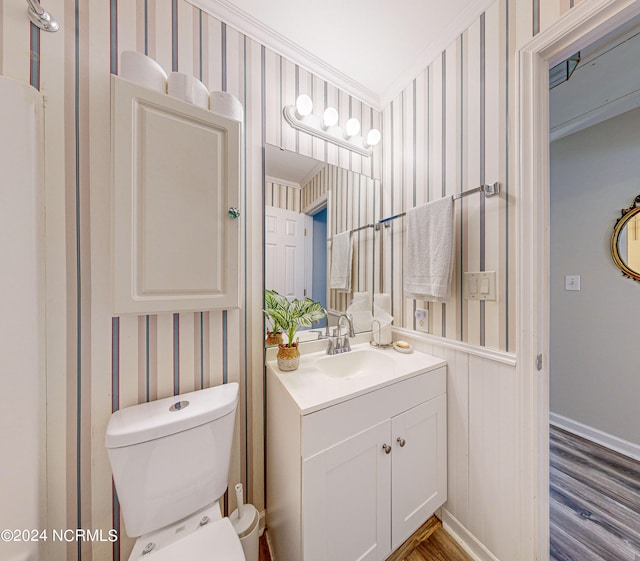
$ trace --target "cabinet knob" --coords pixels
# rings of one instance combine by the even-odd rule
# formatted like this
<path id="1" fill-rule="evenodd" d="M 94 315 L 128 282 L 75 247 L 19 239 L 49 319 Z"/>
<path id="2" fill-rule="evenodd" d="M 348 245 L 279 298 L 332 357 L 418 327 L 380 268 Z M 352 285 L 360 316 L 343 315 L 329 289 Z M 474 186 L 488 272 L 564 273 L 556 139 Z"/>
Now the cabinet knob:
<path id="1" fill-rule="evenodd" d="M 385 443 L 385 444 L 382 445 L 382 448 L 386 454 L 390 454 L 391 452 L 391 446 Z"/>
<path id="2" fill-rule="evenodd" d="M 405 439 L 398 437 L 397 439 L 397 443 L 398 443 L 400 447 L 404 447 L 406 442 L 405 443 Z"/>
<path id="3" fill-rule="evenodd" d="M 237 219 L 240 215 L 240 211 L 238 208 L 234 207 L 230 207 L 228 210 L 228 215 L 233 219 Z"/>

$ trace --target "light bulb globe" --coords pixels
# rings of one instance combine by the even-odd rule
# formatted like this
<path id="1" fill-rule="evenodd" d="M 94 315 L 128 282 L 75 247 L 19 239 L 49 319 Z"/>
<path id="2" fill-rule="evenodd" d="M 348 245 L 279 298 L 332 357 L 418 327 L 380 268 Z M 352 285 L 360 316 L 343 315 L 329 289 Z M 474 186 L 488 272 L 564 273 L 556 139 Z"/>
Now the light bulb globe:
<path id="1" fill-rule="evenodd" d="M 305 116 L 311 114 L 313 108 L 313 104 L 312 100 L 307 94 L 302 94 L 297 97 L 296 102 L 296 112 L 300 118 Z"/>
<path id="2" fill-rule="evenodd" d="M 377 129 L 371 129 L 367 135 L 367 137 L 366 142 L 368 146 L 374 146 L 378 144 L 380 142 L 381 138 L 381 134 L 379 130 Z"/>
<path id="3" fill-rule="evenodd" d="M 326 129 L 334 126 L 338 123 L 339 115 L 336 109 L 332 107 L 329 107 L 325 109 L 323 116 L 323 124 Z"/>
<path id="4" fill-rule="evenodd" d="M 355 118 L 350 118 L 347 122 L 345 126 L 345 133 L 348 138 L 352 137 L 356 135 L 360 132 L 360 124 L 359 120 Z"/>

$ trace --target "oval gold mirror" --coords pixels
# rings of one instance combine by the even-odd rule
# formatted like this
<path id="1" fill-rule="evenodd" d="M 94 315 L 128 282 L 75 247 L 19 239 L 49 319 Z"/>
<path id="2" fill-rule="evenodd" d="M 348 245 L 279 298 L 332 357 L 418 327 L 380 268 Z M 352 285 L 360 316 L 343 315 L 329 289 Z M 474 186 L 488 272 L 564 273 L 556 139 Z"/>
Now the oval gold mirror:
<path id="1" fill-rule="evenodd" d="M 630 207 L 621 211 L 621 216 L 616 223 L 611 240 L 611 253 L 616 264 L 625 276 L 634 280 L 640 282 L 640 205 L 640 195 L 638 195 Z"/>

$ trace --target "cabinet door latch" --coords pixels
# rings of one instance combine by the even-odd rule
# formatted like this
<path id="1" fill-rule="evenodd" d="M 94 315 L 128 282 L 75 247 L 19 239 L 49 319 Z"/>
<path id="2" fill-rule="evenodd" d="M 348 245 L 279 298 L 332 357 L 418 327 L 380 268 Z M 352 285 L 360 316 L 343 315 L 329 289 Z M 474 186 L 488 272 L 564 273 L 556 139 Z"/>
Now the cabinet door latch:
<path id="1" fill-rule="evenodd" d="M 536 367 L 538 371 L 541 371 L 542 369 L 543 361 L 542 354 L 538 354 L 536 358 Z"/>

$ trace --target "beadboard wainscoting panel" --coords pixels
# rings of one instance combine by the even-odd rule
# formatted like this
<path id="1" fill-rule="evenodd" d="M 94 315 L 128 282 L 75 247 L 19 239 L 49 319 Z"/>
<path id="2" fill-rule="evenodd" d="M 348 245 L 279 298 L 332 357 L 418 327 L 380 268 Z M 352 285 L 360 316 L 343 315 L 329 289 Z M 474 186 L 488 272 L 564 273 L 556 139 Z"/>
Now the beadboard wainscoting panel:
<path id="1" fill-rule="evenodd" d="M 519 493 L 518 467 L 517 400 L 517 382 L 514 355 L 498 352 L 492 356 L 470 346 L 453 342 L 443 345 L 436 337 L 415 335 L 411 330 L 395 330 L 398 337 L 409 340 L 416 349 L 447 360 L 448 480 L 448 499 L 443 508 L 447 516 L 456 521 L 458 535 L 463 528 L 465 541 L 479 544 L 491 555 L 485 559 L 493 558 L 502 561 L 518 561 L 520 553 L 518 538 L 518 504 L 514 499 Z"/>

